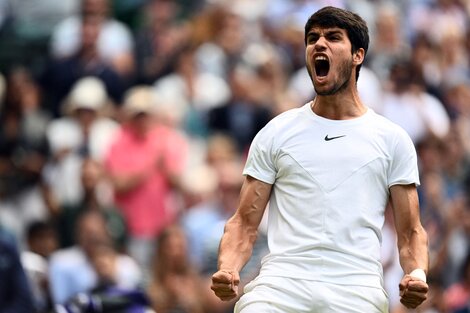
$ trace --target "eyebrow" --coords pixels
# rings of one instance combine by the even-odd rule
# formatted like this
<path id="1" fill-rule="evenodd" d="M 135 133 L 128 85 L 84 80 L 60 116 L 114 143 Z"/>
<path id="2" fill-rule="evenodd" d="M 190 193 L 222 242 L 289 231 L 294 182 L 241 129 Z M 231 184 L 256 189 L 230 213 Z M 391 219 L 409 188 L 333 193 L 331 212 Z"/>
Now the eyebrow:
<path id="1" fill-rule="evenodd" d="M 338 34 L 343 35 L 343 34 L 340 29 L 333 29 L 325 31 L 325 36 L 334 35 Z M 319 31 L 313 30 L 312 30 L 307 33 L 307 36 L 314 35 L 320 34 L 319 33 Z"/>

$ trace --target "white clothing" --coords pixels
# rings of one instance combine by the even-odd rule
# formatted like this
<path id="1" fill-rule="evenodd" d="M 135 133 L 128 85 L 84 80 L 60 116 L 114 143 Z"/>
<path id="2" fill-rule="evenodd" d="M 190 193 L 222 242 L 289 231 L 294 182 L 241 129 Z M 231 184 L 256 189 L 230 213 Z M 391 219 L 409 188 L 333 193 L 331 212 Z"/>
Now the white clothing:
<path id="1" fill-rule="evenodd" d="M 81 172 L 83 157 L 79 152 L 80 148 L 86 145 L 90 157 L 99 161 L 103 160 L 119 129 L 119 124 L 113 120 L 106 118 L 98 118 L 91 126 L 88 139 L 85 138 L 83 131 L 79 124 L 75 119 L 68 117 L 64 117 L 52 121 L 47 129 L 46 136 L 53 154 L 58 154 L 62 151 L 66 150 L 71 151 L 66 155 L 62 156 L 58 161 L 52 161 L 48 162 L 43 170 L 43 176 L 45 181 L 51 188 L 54 195 L 61 204 L 66 203 L 76 203 L 83 197 L 83 189 L 81 179 Z"/>
<path id="2" fill-rule="evenodd" d="M 75 150 L 80 148 L 80 146 L 86 143 L 91 157 L 98 160 L 102 160 L 107 153 L 109 148 L 113 141 L 116 134 L 120 127 L 118 123 L 111 119 L 103 117 L 104 118 L 97 118 L 91 125 L 88 138 L 84 138 L 83 130 L 78 122 L 74 118 L 64 117 L 52 121 L 49 126 L 46 133 L 47 139 L 53 153 L 57 153 L 61 150 L 66 149 Z"/>
<path id="3" fill-rule="evenodd" d="M 99 55 L 106 61 L 110 61 L 116 57 L 126 53 L 131 53 L 133 49 L 133 38 L 131 33 L 126 25 L 116 20 L 108 19 L 101 27 L 100 33 L 98 38 L 97 47 Z M 51 52 L 54 57 L 66 57 L 72 55 L 77 52 L 81 45 L 81 28 L 82 22 L 81 18 L 74 16 L 64 20 L 57 25 L 53 32 L 51 40 Z"/>
<path id="4" fill-rule="evenodd" d="M 309 280 L 304 280 L 281 277 L 259 277 L 245 286 L 245 295 L 237 302 L 234 312 L 239 313 L 257 313 L 261 312 L 280 313 L 342 313 L 346 312 L 351 313 L 388 313 L 388 299 L 383 289 L 363 286 L 352 287 Z"/>
<path id="5" fill-rule="evenodd" d="M 187 110 L 192 105 L 196 110 L 207 111 L 213 108 L 223 106 L 230 98 L 231 94 L 229 86 L 222 78 L 210 73 L 205 73 L 197 74 L 194 81 L 194 94 L 190 97 L 191 92 L 188 89 L 188 84 L 181 75 L 174 73 L 163 77 L 157 80 L 154 85 L 154 88 L 157 94 L 162 100 L 162 102 L 169 102 L 172 106 L 177 105 Z"/>
<path id="6" fill-rule="evenodd" d="M 21 254 L 21 263 L 27 275 L 29 284 L 36 306 L 43 309 L 47 306 L 47 292 L 43 286 L 43 282 L 47 280 L 48 274 L 48 264 L 47 259 L 33 252 L 29 251 L 22 251 Z"/>
<path id="7" fill-rule="evenodd" d="M 26 233 L 27 225 L 34 221 L 41 220 L 48 220 L 49 214 L 40 188 L 37 184 L 24 190 L 14 197 L 7 198 L 0 201 L 0 225 L 15 235 L 18 241 L 20 251 L 26 247 Z"/>
<path id="8" fill-rule="evenodd" d="M 409 92 L 399 95 L 392 93 L 386 95 L 383 100 L 382 114 L 393 122 L 403 127 L 415 143 L 425 138 L 427 135 L 432 134 L 442 139 L 448 133 L 450 126 L 450 119 L 442 103 L 435 97 L 427 93 L 423 92 L 419 94 Z"/>
<path id="9" fill-rule="evenodd" d="M 273 185 L 270 201 L 268 224 L 268 241 L 270 253 L 263 259 L 260 276 L 279 276 L 337 284 L 383 288 L 383 275 L 380 259 L 381 230 L 384 223 L 384 210 L 389 197 L 389 187 L 396 184 L 419 184 L 416 150 L 405 131 L 370 109 L 360 117 L 348 120 L 329 120 L 314 114 L 309 103 L 302 107 L 288 111 L 276 117 L 261 130 L 253 141 L 243 174 Z"/>

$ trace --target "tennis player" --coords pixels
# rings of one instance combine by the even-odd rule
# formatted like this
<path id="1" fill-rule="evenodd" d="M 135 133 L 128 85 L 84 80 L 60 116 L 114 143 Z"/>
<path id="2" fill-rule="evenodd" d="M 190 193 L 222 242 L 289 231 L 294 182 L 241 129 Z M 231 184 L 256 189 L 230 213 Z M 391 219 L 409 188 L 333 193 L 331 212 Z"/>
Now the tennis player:
<path id="1" fill-rule="evenodd" d="M 365 106 L 359 97 L 356 84 L 369 44 L 368 28 L 363 19 L 352 12 L 332 7 L 325 7 L 312 15 L 305 25 L 306 65 L 317 95 L 310 103 L 277 116 L 260 131 L 252 143 L 244 171 L 245 179 L 241 192 L 239 208 L 226 224 L 219 251 L 219 269 L 212 277 L 212 289 L 221 300 L 230 300 L 238 297 L 239 272 L 250 257 L 260 221 L 269 201 L 268 236 L 270 253 L 263 259 L 259 276 L 245 286 L 244 293 L 235 305 L 235 312 L 249 313 L 272 312 L 331 312 L 388 313 L 388 299 L 384 290 L 383 273 L 380 261 L 381 229 L 384 222 L 384 211 L 389 200 L 393 208 L 401 266 L 405 274 L 399 286 L 402 303 L 409 308 L 415 308 L 425 300 L 428 290 L 426 275 L 428 267 L 427 235 L 420 222 L 418 197 L 416 188 L 419 183 L 416 152 L 411 140 L 404 130 Z"/>

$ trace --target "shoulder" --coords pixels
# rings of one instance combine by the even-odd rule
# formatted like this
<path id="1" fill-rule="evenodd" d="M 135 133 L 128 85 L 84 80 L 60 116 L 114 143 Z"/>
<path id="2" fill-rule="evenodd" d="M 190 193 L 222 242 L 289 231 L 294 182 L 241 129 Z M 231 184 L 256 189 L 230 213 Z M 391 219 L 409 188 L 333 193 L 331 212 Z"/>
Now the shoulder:
<path id="1" fill-rule="evenodd" d="M 398 151 L 406 151 L 411 152 L 414 148 L 414 144 L 408 133 L 399 125 L 385 117 L 372 111 L 371 116 L 363 132 L 367 132 L 367 137 L 378 145 L 392 157 Z"/>

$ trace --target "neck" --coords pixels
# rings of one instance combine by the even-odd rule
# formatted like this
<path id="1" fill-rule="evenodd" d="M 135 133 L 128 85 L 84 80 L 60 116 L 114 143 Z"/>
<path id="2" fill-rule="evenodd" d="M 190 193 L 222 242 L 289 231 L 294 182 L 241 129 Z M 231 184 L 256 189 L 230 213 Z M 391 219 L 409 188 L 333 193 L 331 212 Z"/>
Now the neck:
<path id="1" fill-rule="evenodd" d="M 313 101 L 312 100 L 311 108 L 315 114 L 328 119 L 337 120 L 344 120 L 356 118 L 366 113 L 367 107 L 361 102 L 356 87 L 352 90 L 345 90 L 344 92 L 340 92 L 333 95 L 317 95 Z"/>

